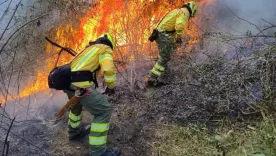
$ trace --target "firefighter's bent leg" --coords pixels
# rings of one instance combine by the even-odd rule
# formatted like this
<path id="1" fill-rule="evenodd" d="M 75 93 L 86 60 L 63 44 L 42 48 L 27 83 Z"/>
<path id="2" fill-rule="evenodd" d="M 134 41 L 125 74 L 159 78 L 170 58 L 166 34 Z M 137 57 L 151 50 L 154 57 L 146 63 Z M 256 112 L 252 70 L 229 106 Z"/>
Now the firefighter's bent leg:
<path id="1" fill-rule="evenodd" d="M 154 66 L 150 73 L 150 80 L 154 81 L 155 80 L 163 74 L 166 68 L 171 56 L 171 54 L 174 48 L 173 47 L 174 43 L 173 42 L 173 35 L 172 35 L 165 33 L 159 33 L 159 36 L 156 41 L 157 43 L 158 48 L 159 52 L 159 58 L 155 65 Z"/>
<path id="2" fill-rule="evenodd" d="M 105 96 L 104 96 L 95 89 L 93 88 L 91 93 L 88 94 L 79 99 L 81 100 L 80 101 L 87 111 L 94 115 L 94 118 L 91 124 L 91 130 L 89 138 L 89 146 L 90 144 L 89 150 L 89 154 L 93 156 L 99 156 L 103 154 L 106 151 L 107 135 L 109 128 L 109 122 L 111 114 L 111 105 L 108 101 Z"/>
<path id="3" fill-rule="evenodd" d="M 81 126 L 80 128 L 82 117 L 82 106 L 79 101 L 77 104 L 73 105 L 71 109 L 70 110 L 69 114 L 68 127 L 69 138 L 71 141 L 74 137 L 75 136 L 79 134 L 81 130 Z M 67 95 L 70 100 L 74 95 L 74 92 L 68 91 L 69 90 L 64 90 L 64 91 Z"/>

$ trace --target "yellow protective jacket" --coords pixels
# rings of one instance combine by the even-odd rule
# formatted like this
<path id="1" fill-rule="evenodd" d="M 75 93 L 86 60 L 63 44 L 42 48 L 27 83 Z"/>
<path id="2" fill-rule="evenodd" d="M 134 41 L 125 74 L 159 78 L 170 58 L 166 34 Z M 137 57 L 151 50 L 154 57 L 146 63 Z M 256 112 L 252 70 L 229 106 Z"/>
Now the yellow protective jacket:
<path id="1" fill-rule="evenodd" d="M 176 31 L 177 35 L 181 35 L 185 27 L 190 15 L 188 9 L 186 8 L 177 8 L 168 13 L 163 19 L 160 23 L 157 29 L 159 32 L 168 31 Z"/>
<path id="2" fill-rule="evenodd" d="M 100 71 L 97 71 L 97 76 L 100 72 L 104 74 L 104 79 L 107 85 L 107 87 L 111 89 L 115 87 L 116 75 L 116 70 L 115 66 L 113 62 L 113 57 L 112 55 L 113 51 L 109 46 L 102 44 L 95 44 L 85 49 L 81 52 L 73 59 L 71 60 L 70 64 L 71 72 L 82 71 L 89 71 L 93 72 L 99 68 L 100 66 Z M 84 81 L 82 82 L 73 82 L 72 84 L 77 87 L 82 88 L 87 88 L 94 84 L 90 81 Z"/>

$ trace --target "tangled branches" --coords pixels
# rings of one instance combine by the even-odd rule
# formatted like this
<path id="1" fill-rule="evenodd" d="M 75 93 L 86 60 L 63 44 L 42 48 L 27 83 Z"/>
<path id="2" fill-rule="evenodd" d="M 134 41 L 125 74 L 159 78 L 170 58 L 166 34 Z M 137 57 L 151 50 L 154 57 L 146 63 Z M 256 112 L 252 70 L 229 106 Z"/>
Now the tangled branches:
<path id="1" fill-rule="evenodd" d="M 227 114 L 231 117 L 237 117 L 241 115 L 250 115 L 259 113 L 265 106 L 266 110 L 274 111 L 276 107 L 273 103 L 275 99 L 275 86 L 276 52 L 275 47 L 263 47 L 255 52 L 251 57 L 247 57 L 240 60 L 226 60 L 222 58 L 213 58 L 206 63 L 198 65 L 192 65 L 186 69 L 186 82 L 194 84 L 199 84 L 199 86 L 196 93 L 188 91 L 186 96 L 193 96 L 197 99 L 195 105 L 204 112 L 209 112 L 209 115 Z"/>

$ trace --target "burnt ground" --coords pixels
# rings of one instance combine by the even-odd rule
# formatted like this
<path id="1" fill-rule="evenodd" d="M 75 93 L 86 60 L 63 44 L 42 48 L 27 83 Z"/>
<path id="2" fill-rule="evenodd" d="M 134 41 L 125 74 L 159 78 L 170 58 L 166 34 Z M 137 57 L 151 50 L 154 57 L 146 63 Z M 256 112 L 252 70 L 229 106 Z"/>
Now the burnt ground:
<path id="1" fill-rule="evenodd" d="M 185 125 L 191 122 L 205 121 L 208 115 L 201 111 L 195 104 L 197 101 L 196 94 L 193 96 L 186 96 L 191 92 L 197 92 L 199 86 L 195 85 L 190 85 L 189 89 L 185 88 L 185 82 L 180 82 L 183 78 L 181 74 L 183 69 L 178 63 L 184 60 L 181 59 L 177 59 L 170 65 L 175 67 L 170 69 L 162 79 L 169 84 L 156 88 L 137 88 L 134 94 L 130 92 L 127 86 L 122 85 L 118 85 L 116 95 L 109 98 L 114 106 L 111 122 L 111 128 L 109 134 L 109 141 L 108 146 L 111 147 L 116 146 L 120 148 L 123 156 L 148 156 L 153 155 L 152 147 L 155 142 L 154 140 L 159 138 L 155 134 L 158 129 L 159 125 L 166 123 L 173 123 L 181 125 Z M 88 137 L 80 140 L 79 143 L 68 143 L 67 134 L 65 130 L 66 126 L 66 122 L 64 122 L 61 129 L 57 130 L 55 135 L 57 136 L 53 141 L 52 147 L 56 155 L 87 155 L 88 147 Z M 151 69 L 151 64 L 142 71 L 146 74 Z"/>
<path id="2" fill-rule="evenodd" d="M 6 150 L 8 151 L 8 155 L 14 156 L 21 155 L 35 156 L 40 155 L 42 156 L 51 155 L 50 149 L 51 141 L 51 137 L 49 136 L 50 132 L 42 121 L 37 120 L 35 121 L 27 121 L 19 123 L 14 123 L 9 133 L 8 142 L 8 147 L 6 143 Z M 0 129 L 1 139 L 0 143 L 1 145 L 0 147 L 1 155 L 3 150 L 4 144 L 5 143 L 4 138 L 6 138 L 9 125 L 2 124 L 1 128 Z"/>
<path id="3" fill-rule="evenodd" d="M 108 98 L 112 103 L 114 107 L 111 122 L 111 127 L 108 138 L 108 146 L 111 147 L 116 146 L 120 148 L 123 156 L 142 156 L 152 155 L 152 146 L 154 143 L 155 135 L 155 131 L 161 123 L 176 122 L 180 123 L 191 115 L 195 108 L 189 105 L 189 100 L 193 100 L 192 98 L 187 100 L 180 95 L 186 94 L 179 89 L 183 86 L 176 87 L 175 85 L 168 84 L 168 85 L 157 88 L 143 88 L 136 86 L 135 94 L 130 92 L 127 85 L 118 85 L 116 95 Z M 54 136 L 51 147 L 52 151 L 55 155 L 88 155 L 88 137 L 83 138 L 78 141 L 73 142 L 69 142 L 67 136 L 67 120 L 65 119 L 59 126 L 54 127 L 53 136 Z M 178 68 L 174 68 L 162 79 L 173 81 L 177 78 L 174 74 L 180 69 Z M 140 79 L 143 80 L 143 78 L 153 65 L 149 63 L 143 70 L 144 75 L 139 75 Z M 84 117 L 85 117 L 84 121 L 88 124 L 92 119 L 89 114 L 85 111 Z"/>
<path id="4" fill-rule="evenodd" d="M 130 92 L 128 86 L 124 83 L 118 84 L 116 96 L 109 97 L 114 107 L 111 122 L 112 127 L 109 134 L 109 147 L 118 146 L 122 151 L 124 156 L 141 156 L 163 155 L 158 153 L 153 149 L 158 145 L 160 138 L 159 131 L 162 125 L 170 124 L 184 126 L 193 123 L 202 123 L 207 125 L 208 130 L 212 135 L 214 128 L 214 121 L 224 118 L 228 118 L 232 120 L 240 120 L 244 117 L 254 118 L 258 117 L 257 105 L 263 95 L 261 83 L 262 77 L 257 77 L 265 75 L 263 71 L 268 72 L 265 74 L 270 74 L 268 70 L 264 70 L 258 65 L 268 58 L 253 57 L 247 56 L 232 59 L 220 57 L 215 57 L 210 61 L 198 64 L 193 57 L 201 57 L 196 54 L 188 57 L 182 56 L 173 57 L 168 70 L 162 80 L 168 84 L 155 88 L 144 88 L 142 83 L 143 78 L 152 67 L 152 64 L 143 63 L 144 67 L 137 70 L 143 75 L 138 75 L 138 80 L 140 80 L 140 85 L 135 86 L 136 88 L 135 92 Z M 76 149 L 78 145 L 71 144 L 66 141 L 61 144 L 54 144 L 58 141 L 53 141 L 54 150 L 57 155 L 62 155 L 61 153 L 65 153 L 64 155 L 68 155 L 80 153 L 86 155 L 88 145 L 87 138 L 80 141 L 83 145 L 81 149 Z M 57 136 L 56 140 L 65 140 L 67 134 L 62 134 L 61 139 Z"/>
<path id="5" fill-rule="evenodd" d="M 161 126 L 165 124 L 184 125 L 191 123 L 208 123 L 213 119 L 226 116 L 232 118 L 240 118 L 241 112 L 249 114 L 251 110 L 242 109 L 244 105 L 244 101 L 250 101 L 252 105 L 262 96 L 261 90 L 258 86 L 255 70 L 256 65 L 252 62 L 246 63 L 239 61 L 239 70 L 236 70 L 237 65 L 232 63 L 236 61 L 231 60 L 225 63 L 220 59 L 213 60 L 202 65 L 193 62 L 185 57 L 178 56 L 173 58 L 169 65 L 169 69 L 162 80 L 168 84 L 155 88 L 143 88 L 143 78 L 152 67 L 151 62 L 138 70 L 141 75 L 137 75 L 140 85 L 135 85 L 136 91 L 131 93 L 126 83 L 120 82 L 116 90 L 116 94 L 109 98 L 114 107 L 114 109 L 111 120 L 111 127 L 108 138 L 108 147 L 116 146 L 122 149 L 122 156 L 145 156 L 158 155 L 153 149 L 160 138 L 158 132 Z M 88 155 L 88 136 L 74 142 L 69 142 L 67 134 L 67 120 L 65 117 L 58 125 L 52 126 L 48 125 L 40 119 L 33 122 L 16 123 L 12 128 L 11 132 L 15 134 L 9 134 L 10 146 L 10 154 L 15 156 L 20 155 L 54 155 L 59 156 Z M 85 110 L 83 124 L 90 124 L 92 117 Z M 1 129 L 1 145 L 5 138 L 6 130 Z M 44 109 L 44 115 L 49 111 Z M 50 108 L 57 111 L 59 108 Z M 5 124 L 7 130 L 9 124 Z M 212 123 L 209 131 L 212 131 Z M 237 110 L 238 107 L 243 110 Z"/>

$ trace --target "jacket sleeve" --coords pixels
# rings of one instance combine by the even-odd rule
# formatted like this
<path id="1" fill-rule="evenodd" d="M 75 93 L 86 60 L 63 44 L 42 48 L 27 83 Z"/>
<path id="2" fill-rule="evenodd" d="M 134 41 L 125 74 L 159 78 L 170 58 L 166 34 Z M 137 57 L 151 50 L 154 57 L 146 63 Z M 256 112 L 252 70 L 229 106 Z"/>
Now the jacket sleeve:
<path id="1" fill-rule="evenodd" d="M 175 29 L 178 36 L 180 36 L 185 28 L 187 22 L 189 18 L 189 13 L 185 10 L 182 8 L 183 9 L 179 9 L 179 11 L 176 17 Z"/>
<path id="2" fill-rule="evenodd" d="M 101 69 L 101 71 L 104 75 L 104 81 L 106 82 L 107 86 L 107 87 L 111 89 L 115 87 L 116 77 L 116 69 L 113 61 L 112 50 L 107 49 L 107 50 L 99 55 L 99 62 Z"/>

